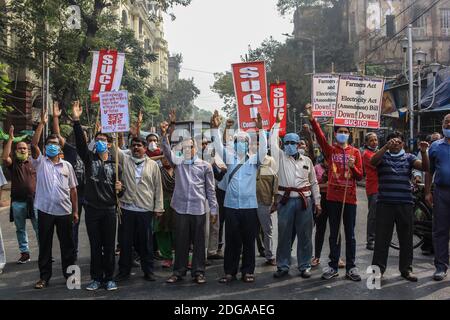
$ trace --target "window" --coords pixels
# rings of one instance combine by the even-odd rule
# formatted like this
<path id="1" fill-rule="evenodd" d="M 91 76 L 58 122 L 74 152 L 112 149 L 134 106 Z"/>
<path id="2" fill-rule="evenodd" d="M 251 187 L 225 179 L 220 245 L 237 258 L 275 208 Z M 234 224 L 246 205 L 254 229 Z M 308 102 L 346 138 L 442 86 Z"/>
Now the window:
<path id="1" fill-rule="evenodd" d="M 429 14 L 423 12 L 427 9 L 426 8 L 420 7 L 415 7 L 413 13 L 413 19 L 416 20 L 412 23 L 413 29 L 412 28 L 413 37 L 425 37 L 427 34 L 427 19 Z"/>
<path id="2" fill-rule="evenodd" d="M 139 18 L 139 35 L 142 35 L 143 33 L 143 22 L 141 18 Z"/>
<path id="3" fill-rule="evenodd" d="M 123 10 L 122 13 L 122 26 L 126 28 L 127 26 L 128 28 L 128 18 L 127 14 L 125 10 Z"/>
<path id="4" fill-rule="evenodd" d="M 440 13 L 440 17 L 441 35 L 444 36 L 450 36 L 450 9 L 441 9 Z"/>

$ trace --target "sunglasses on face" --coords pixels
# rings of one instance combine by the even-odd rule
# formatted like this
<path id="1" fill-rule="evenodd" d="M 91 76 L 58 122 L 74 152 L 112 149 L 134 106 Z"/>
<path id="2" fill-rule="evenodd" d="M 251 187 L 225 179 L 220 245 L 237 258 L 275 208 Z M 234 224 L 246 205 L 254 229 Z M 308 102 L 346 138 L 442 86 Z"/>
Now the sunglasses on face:
<path id="1" fill-rule="evenodd" d="M 299 143 L 292 141 L 288 141 L 284 142 L 284 145 L 296 145 Z"/>

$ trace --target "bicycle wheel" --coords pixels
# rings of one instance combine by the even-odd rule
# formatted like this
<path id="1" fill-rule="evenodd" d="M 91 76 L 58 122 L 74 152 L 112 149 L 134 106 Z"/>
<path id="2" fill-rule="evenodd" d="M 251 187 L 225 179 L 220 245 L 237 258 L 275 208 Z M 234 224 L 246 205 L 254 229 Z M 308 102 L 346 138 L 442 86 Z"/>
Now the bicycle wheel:
<path id="1" fill-rule="evenodd" d="M 432 226 L 432 219 L 431 212 L 427 205 L 422 201 L 419 200 L 415 203 L 414 208 L 413 236 L 413 248 L 415 249 L 419 247 L 423 244 L 425 234 L 430 233 Z M 396 228 L 394 228 L 393 236 L 390 245 L 394 249 L 399 250 L 400 248 Z"/>

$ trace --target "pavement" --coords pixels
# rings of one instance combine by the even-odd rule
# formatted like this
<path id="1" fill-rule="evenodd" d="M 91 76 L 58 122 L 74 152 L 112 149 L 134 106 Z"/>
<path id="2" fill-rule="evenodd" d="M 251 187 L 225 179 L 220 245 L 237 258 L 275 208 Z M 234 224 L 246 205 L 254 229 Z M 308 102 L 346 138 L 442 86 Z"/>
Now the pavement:
<path id="1" fill-rule="evenodd" d="M 327 233 L 320 266 L 313 269 L 311 279 L 303 279 L 298 276 L 295 257 L 288 277 L 277 280 L 272 277 L 276 267 L 263 266 L 264 258 L 257 257 L 256 282 L 248 285 L 239 280 L 227 285 L 219 284 L 218 280 L 223 271 L 223 260 L 214 260 L 206 271 L 207 283 L 203 285 L 194 284 L 188 275 L 182 282 L 175 284 L 166 284 L 165 280 L 172 273 L 168 270 L 163 270 L 158 260 L 155 265 L 156 282 L 147 282 L 142 279 L 141 269 L 133 269 L 131 280 L 119 284 L 119 290 L 111 292 L 101 289 L 93 293 L 83 289 L 89 281 L 89 247 L 83 215 L 80 230 L 80 250 L 78 263 L 81 269 L 82 290 L 69 290 L 62 275 L 59 254 L 59 245 L 55 237 L 53 248 L 53 255 L 56 260 L 53 266 L 53 275 L 49 287 L 43 290 L 37 290 L 33 287 L 39 276 L 37 261 L 38 253 L 35 236 L 30 224 L 27 224 L 31 247 L 31 261 L 24 265 L 18 265 L 14 262 L 19 257 L 14 225 L 9 222 L 8 208 L 0 208 L 0 225 L 2 229 L 6 252 L 7 262 L 4 273 L 0 275 L 0 299 L 50 300 L 69 299 L 84 299 L 88 300 L 101 299 L 131 299 L 200 300 L 218 299 L 223 300 L 263 300 L 267 299 L 282 300 L 302 299 L 315 300 L 341 300 L 424 299 L 429 300 L 446 299 L 450 297 L 450 279 L 435 283 L 431 278 L 434 270 L 432 257 L 422 255 L 417 248 L 414 254 L 414 272 L 419 278 L 418 283 L 411 283 L 401 278 L 398 269 L 398 251 L 391 249 L 386 273 L 380 289 L 368 290 L 366 282 L 369 275 L 365 272 L 372 259 L 372 251 L 366 250 L 365 243 L 367 204 L 364 188 L 358 188 L 358 208 L 356 232 L 357 248 L 357 256 L 356 263 L 360 270 L 363 280 L 356 283 L 344 279 L 345 271 L 341 268 L 339 277 L 328 281 L 320 279 L 322 268 L 326 266 L 328 251 L 328 233 Z M 274 243 L 276 249 L 276 230 L 275 226 Z M 274 225 L 277 226 L 275 214 Z"/>

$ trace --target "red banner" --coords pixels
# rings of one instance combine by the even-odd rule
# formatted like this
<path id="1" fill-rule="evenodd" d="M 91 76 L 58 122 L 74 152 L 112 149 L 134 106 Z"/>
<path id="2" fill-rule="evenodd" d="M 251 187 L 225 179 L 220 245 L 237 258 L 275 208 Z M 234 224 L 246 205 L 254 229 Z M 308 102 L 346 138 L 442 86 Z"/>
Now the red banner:
<path id="1" fill-rule="evenodd" d="M 270 112 L 268 104 L 266 75 L 265 64 L 262 60 L 255 62 L 246 62 L 244 63 L 232 64 L 233 79 L 238 111 L 238 118 L 239 128 L 245 131 L 256 128 L 255 118 L 257 118 L 257 114 L 260 113 L 263 120 L 263 128 L 266 130 L 270 130 Z"/>
<path id="2" fill-rule="evenodd" d="M 123 53 L 119 53 L 115 50 L 101 50 L 98 52 L 94 52 L 89 89 L 92 92 L 91 97 L 92 102 L 99 102 L 98 93 L 101 92 L 115 91 L 119 90 L 123 72 L 124 60 L 125 57 Z"/>
<path id="3" fill-rule="evenodd" d="M 270 103 L 271 109 L 270 107 L 271 113 L 270 121 L 271 127 L 276 122 L 276 118 L 278 113 L 284 116 L 280 124 L 280 130 L 279 132 L 280 136 L 284 136 L 286 133 L 286 128 L 287 106 L 287 99 L 286 82 L 281 82 L 277 84 L 270 84 Z"/>

